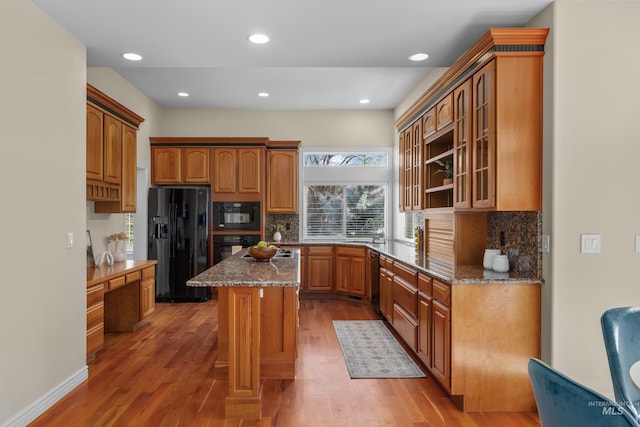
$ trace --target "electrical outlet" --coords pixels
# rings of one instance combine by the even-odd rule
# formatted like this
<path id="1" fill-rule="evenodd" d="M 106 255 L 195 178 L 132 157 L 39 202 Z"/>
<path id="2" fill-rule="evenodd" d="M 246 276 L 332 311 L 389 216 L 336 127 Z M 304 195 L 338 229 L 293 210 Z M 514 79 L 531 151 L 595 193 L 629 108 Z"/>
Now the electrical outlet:
<path id="1" fill-rule="evenodd" d="M 640 253 L 640 234 L 636 234 L 635 237 L 635 249 L 634 249 L 636 253 Z"/>
<path id="2" fill-rule="evenodd" d="M 74 236 L 72 232 L 68 232 L 70 233 L 67 233 L 67 248 L 72 248 L 74 244 Z"/>

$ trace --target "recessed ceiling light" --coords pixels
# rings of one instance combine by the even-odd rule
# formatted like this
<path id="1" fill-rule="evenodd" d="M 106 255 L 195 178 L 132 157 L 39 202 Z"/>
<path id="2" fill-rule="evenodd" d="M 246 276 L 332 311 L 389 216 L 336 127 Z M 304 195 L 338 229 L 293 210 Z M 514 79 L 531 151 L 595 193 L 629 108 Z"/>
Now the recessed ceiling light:
<path id="1" fill-rule="evenodd" d="M 268 36 L 264 34 L 253 34 L 248 37 L 249 41 L 255 44 L 264 44 L 268 42 L 270 40 Z"/>
<path id="2" fill-rule="evenodd" d="M 415 62 L 427 60 L 426 59 L 430 56 L 428 54 L 424 53 L 417 53 L 412 55 L 408 58 L 412 61 L 417 61 Z"/>
<path id="3" fill-rule="evenodd" d="M 257 96 L 262 97 L 269 97 L 269 93 L 265 92 L 261 92 L 257 94 L 259 95 Z"/>
<path id="4" fill-rule="evenodd" d="M 370 103 L 370 100 L 365 98 L 361 99 L 360 99 L 359 103 L 362 104 L 366 104 Z"/>
<path id="5" fill-rule="evenodd" d="M 188 97 L 189 95 L 189 93 L 185 92 L 178 92 L 177 95 L 181 97 Z"/>
<path id="6" fill-rule="evenodd" d="M 140 61 L 142 58 L 142 56 L 138 54 L 134 53 L 124 53 L 122 56 L 126 59 L 132 61 Z"/>

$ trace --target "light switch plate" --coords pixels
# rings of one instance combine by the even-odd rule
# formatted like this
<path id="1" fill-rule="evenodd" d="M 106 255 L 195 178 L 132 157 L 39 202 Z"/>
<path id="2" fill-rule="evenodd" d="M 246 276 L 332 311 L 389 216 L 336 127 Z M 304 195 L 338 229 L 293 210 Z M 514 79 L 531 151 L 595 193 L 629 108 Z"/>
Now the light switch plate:
<path id="1" fill-rule="evenodd" d="M 636 234 L 635 237 L 635 249 L 634 249 L 636 253 L 640 253 L 640 234 Z"/>
<path id="2" fill-rule="evenodd" d="M 550 251 L 550 236 L 547 234 L 543 234 L 542 237 L 542 252 L 545 253 L 549 253 Z"/>
<path id="3" fill-rule="evenodd" d="M 581 234 L 581 253 L 601 253 L 601 238 L 599 234 Z"/>

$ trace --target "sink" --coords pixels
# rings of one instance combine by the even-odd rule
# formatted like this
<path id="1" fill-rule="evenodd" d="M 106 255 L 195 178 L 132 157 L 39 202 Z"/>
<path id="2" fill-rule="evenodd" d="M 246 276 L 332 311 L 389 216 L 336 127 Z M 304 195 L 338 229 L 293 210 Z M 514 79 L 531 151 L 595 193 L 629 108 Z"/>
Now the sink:
<path id="1" fill-rule="evenodd" d="M 291 249 L 286 249 L 278 248 L 276 255 L 272 258 L 292 258 L 293 256 Z M 242 258 L 253 258 L 247 253 L 246 253 L 242 255 Z"/>

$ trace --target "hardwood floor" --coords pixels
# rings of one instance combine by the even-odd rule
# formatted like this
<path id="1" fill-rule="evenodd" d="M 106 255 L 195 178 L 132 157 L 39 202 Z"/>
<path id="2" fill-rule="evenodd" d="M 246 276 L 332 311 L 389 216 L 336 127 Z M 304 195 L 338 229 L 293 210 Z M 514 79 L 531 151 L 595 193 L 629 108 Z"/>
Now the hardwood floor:
<path id="1" fill-rule="evenodd" d="M 213 300 L 204 303 L 158 304 L 149 324 L 132 333 L 106 334 L 104 347 L 89 366 L 89 379 L 35 421 L 32 426 L 233 426 L 321 427 L 386 426 L 408 427 L 459 426 L 482 427 L 511 426 L 540 426 L 537 413 L 465 413 L 458 411 L 440 387 L 430 378 L 406 379 L 350 379 L 331 321 L 338 320 L 375 319 L 376 315 L 369 305 L 350 300 L 302 298 L 300 302 L 299 352 L 295 380 L 265 381 L 263 387 L 263 418 L 258 421 L 224 421 L 224 402 L 227 391 L 227 381 L 214 379 L 213 362 L 216 356 L 217 324 L 217 302 Z"/>

